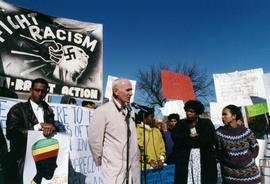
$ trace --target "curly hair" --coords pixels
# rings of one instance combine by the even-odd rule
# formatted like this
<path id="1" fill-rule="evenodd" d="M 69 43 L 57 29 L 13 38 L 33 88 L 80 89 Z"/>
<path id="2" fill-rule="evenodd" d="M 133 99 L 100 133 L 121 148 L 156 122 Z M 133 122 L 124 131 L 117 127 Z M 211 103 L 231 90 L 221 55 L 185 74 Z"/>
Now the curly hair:
<path id="1" fill-rule="evenodd" d="M 168 120 L 171 121 L 172 119 L 176 119 L 178 122 L 180 120 L 180 116 L 178 114 L 174 113 L 173 113 L 168 116 Z"/>
<path id="2" fill-rule="evenodd" d="M 196 113 L 198 115 L 202 114 L 204 111 L 204 106 L 200 101 L 196 100 L 190 100 L 186 102 L 184 108 L 185 111 L 188 111 L 189 109 L 193 109 Z"/>

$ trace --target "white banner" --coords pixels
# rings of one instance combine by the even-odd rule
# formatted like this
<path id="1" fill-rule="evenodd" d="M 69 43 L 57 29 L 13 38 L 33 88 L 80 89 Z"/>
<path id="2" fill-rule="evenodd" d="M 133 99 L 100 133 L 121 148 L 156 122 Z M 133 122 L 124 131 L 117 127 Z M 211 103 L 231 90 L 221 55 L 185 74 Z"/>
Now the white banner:
<path id="1" fill-rule="evenodd" d="M 223 126 L 224 125 L 222 121 L 222 112 L 223 108 L 227 105 L 230 105 L 228 104 L 227 104 L 223 103 L 225 104 L 214 102 L 210 102 L 210 116 L 211 120 L 215 126 L 216 128 L 220 126 Z"/>
<path id="2" fill-rule="evenodd" d="M 186 118 L 186 114 L 184 108 L 184 102 L 181 100 L 172 100 L 174 101 L 170 101 L 166 102 L 163 108 L 160 108 L 161 112 L 162 112 L 163 116 L 167 116 L 173 113 L 175 113 L 179 115 L 180 117 L 180 119 Z"/>
<path id="3" fill-rule="evenodd" d="M 264 86 L 266 97 L 268 109 L 270 109 L 270 73 L 266 73 L 268 74 L 264 74 L 263 77 Z"/>
<path id="4" fill-rule="evenodd" d="M 217 101 L 219 103 L 230 103 L 239 106 L 244 106 L 253 104 L 252 99 L 253 98 L 261 98 L 265 99 L 265 94 L 263 80 L 263 72 L 262 68 L 258 68 L 260 69 L 247 70 L 243 71 L 237 71 L 230 73 L 217 74 L 213 74 L 214 81 Z"/>

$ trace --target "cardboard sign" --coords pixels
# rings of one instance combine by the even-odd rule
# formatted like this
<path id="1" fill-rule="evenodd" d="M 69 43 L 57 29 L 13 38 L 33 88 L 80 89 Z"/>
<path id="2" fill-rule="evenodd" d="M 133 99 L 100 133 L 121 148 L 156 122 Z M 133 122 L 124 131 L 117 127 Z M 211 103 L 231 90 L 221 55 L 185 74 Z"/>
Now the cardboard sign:
<path id="1" fill-rule="evenodd" d="M 68 184 L 68 173 L 69 145 L 70 137 L 66 134 L 58 133 L 51 138 L 44 137 L 42 131 L 28 131 L 27 148 L 26 152 L 26 156 L 24 170 L 24 183 L 31 183 L 31 181 L 35 181 L 36 183 L 41 179 L 41 184 L 55 184 L 59 183 L 64 184 Z"/>
<path id="2" fill-rule="evenodd" d="M 233 104 L 239 106 L 244 106 L 253 104 L 253 100 L 254 98 L 258 98 L 265 99 L 266 96 L 265 93 L 263 81 L 263 72 L 262 68 L 258 68 L 258 69 L 230 72 L 232 73 L 213 74 L 215 89 L 217 101 L 219 103 L 226 103 Z"/>
<path id="3" fill-rule="evenodd" d="M 267 103 L 259 103 L 261 104 L 256 104 L 247 106 L 248 116 L 251 117 L 258 116 L 256 115 L 266 114 L 268 111 Z"/>
<path id="4" fill-rule="evenodd" d="M 163 97 L 170 99 L 184 100 L 185 101 L 189 100 L 193 100 L 196 98 L 195 97 L 192 84 L 190 77 L 183 75 L 179 73 L 165 70 L 163 70 L 161 71 L 162 83 L 162 87 Z"/>

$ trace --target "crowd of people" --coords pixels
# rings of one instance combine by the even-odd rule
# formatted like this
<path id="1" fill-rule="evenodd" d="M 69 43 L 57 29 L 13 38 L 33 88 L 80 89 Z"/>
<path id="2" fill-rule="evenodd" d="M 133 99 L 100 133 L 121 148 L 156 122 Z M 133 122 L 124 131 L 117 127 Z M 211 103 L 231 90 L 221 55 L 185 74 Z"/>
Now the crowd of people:
<path id="1" fill-rule="evenodd" d="M 49 138 L 53 136 L 57 132 L 64 132 L 60 128 L 64 126 L 56 126 L 60 123 L 54 120 L 54 113 L 50 106 L 44 100 L 48 92 L 49 88 L 48 82 L 44 79 L 38 78 L 34 80 L 33 79 L 30 91 L 30 96 L 26 102 L 20 102 L 11 107 L 7 115 L 6 126 L 6 137 L 9 141 L 9 152 L 8 150 L 7 143 L 5 138 L 1 126 L 0 137 L 0 184 L 23 184 L 23 175 L 25 159 L 27 139 L 27 131 L 30 130 L 42 131 L 44 136 Z M 71 104 L 76 105 L 76 99 L 69 96 L 63 96 L 60 103 L 65 104 Z M 16 98 L 18 97 L 15 93 L 3 88 L 0 96 Z M 95 103 L 90 101 L 82 101 L 82 106 L 88 108 L 95 109 Z M 44 173 L 44 178 L 46 178 L 46 172 L 42 172 Z M 32 184 L 36 183 L 33 179 Z"/>
<path id="2" fill-rule="evenodd" d="M 186 113 L 186 118 L 182 118 L 177 114 L 173 113 L 160 122 L 155 119 L 155 109 L 145 106 L 135 113 L 129 104 L 132 96 L 132 85 L 128 79 L 119 78 L 113 81 L 112 88 L 113 97 L 110 101 L 97 107 L 95 103 L 88 101 L 82 101 L 82 106 L 94 109 L 92 120 L 88 129 L 89 145 L 95 164 L 100 167 L 101 177 L 104 184 L 116 184 L 120 183 L 133 184 L 141 183 L 141 172 L 151 169 L 159 170 L 169 164 L 175 164 L 174 184 L 218 184 L 218 162 L 220 166 L 223 184 L 256 184 L 262 181 L 259 170 L 255 163 L 259 148 L 256 138 L 252 131 L 243 125 L 240 108 L 234 105 L 227 105 L 222 112 L 222 120 L 224 124 L 216 130 L 210 119 L 200 117 L 204 110 L 204 106 L 199 100 L 190 100 L 185 103 L 184 109 Z M 10 144 L 9 152 L 2 130 L 0 132 L 0 183 L 15 184 L 23 184 L 23 170 L 25 159 L 27 136 L 27 130 L 33 130 L 42 131 L 45 137 L 51 137 L 59 130 L 55 124 L 53 111 L 44 99 L 48 92 L 48 82 L 41 78 L 33 80 L 28 101 L 15 104 L 8 112 L 6 124 L 6 136 Z M 60 102 L 64 104 L 77 104 L 76 99 L 65 95 Z M 33 184 L 40 182 L 32 181 Z"/>

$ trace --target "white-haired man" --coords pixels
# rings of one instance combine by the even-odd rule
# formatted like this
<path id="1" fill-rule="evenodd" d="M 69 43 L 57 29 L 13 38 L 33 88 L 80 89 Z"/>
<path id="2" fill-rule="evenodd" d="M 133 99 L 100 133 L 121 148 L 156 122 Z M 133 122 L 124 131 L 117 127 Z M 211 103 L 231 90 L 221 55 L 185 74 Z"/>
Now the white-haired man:
<path id="1" fill-rule="evenodd" d="M 132 95 L 132 85 L 128 79 L 121 78 L 113 81 L 112 89 L 113 93 L 113 98 L 107 103 L 101 106 L 94 111 L 92 122 L 89 127 L 89 145 L 95 162 L 97 166 L 101 166 L 101 176 L 104 184 L 122 184 L 127 182 L 134 184 L 140 183 L 140 173 L 139 152 L 135 124 L 130 117 L 130 112 L 127 106 Z M 127 145 L 129 145 L 129 159 L 127 159 Z M 129 132 L 129 142 L 127 136 Z M 128 170 L 127 167 L 127 160 L 128 162 Z M 129 125 L 129 131 L 127 130 Z"/>

